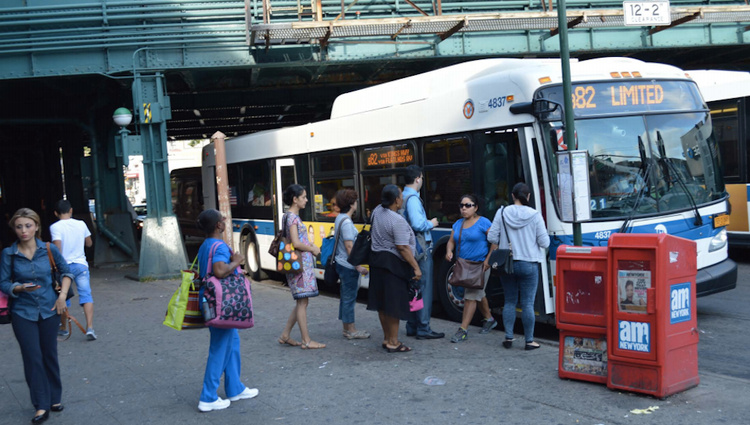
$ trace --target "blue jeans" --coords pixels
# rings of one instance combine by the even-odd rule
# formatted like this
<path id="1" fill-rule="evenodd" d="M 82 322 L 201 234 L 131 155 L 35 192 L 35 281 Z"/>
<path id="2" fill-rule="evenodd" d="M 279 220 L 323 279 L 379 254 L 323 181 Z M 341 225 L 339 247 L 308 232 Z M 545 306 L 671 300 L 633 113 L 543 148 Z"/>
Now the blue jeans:
<path id="1" fill-rule="evenodd" d="M 411 312 L 408 320 L 406 326 L 407 333 L 412 334 L 416 332 L 417 335 L 423 335 L 428 334 L 432 331 L 430 327 L 430 322 L 433 300 L 433 266 L 432 247 L 430 246 L 427 254 L 422 260 L 418 262 L 422 275 L 419 285 L 425 307 L 415 312 Z"/>
<path id="2" fill-rule="evenodd" d="M 74 275 L 75 279 L 74 280 L 80 305 L 87 303 L 93 303 L 93 299 L 91 294 L 90 281 L 90 275 L 88 266 L 86 265 L 75 263 L 71 263 L 68 265 L 70 273 Z M 71 304 L 70 300 L 66 301 L 69 308 Z"/>
<path id="3" fill-rule="evenodd" d="M 218 396 L 217 392 L 222 374 L 224 374 L 225 392 L 228 398 L 236 396 L 244 391 L 245 387 L 240 378 L 241 366 L 240 341 L 237 329 L 225 329 L 209 327 L 210 335 L 210 345 L 203 386 L 200 398 L 200 402 L 213 402 L 217 400 Z"/>
<path id="4" fill-rule="evenodd" d="M 535 324 L 534 303 L 538 285 L 539 275 L 538 263 L 522 261 L 514 261 L 514 274 L 501 277 L 501 282 L 504 289 L 505 302 L 503 310 L 503 321 L 507 339 L 512 339 L 514 326 L 516 318 L 516 307 L 518 303 L 519 295 L 520 290 L 520 301 L 522 312 L 521 317 L 524 330 L 525 341 L 529 343 L 533 341 L 534 328 Z"/>
<path id="5" fill-rule="evenodd" d="M 355 314 L 354 309 L 356 302 L 359 285 L 359 274 L 356 270 L 347 268 L 337 263 L 335 266 L 340 278 L 341 285 L 340 288 L 340 299 L 339 314 L 338 318 L 345 324 L 350 324 L 355 322 Z"/>

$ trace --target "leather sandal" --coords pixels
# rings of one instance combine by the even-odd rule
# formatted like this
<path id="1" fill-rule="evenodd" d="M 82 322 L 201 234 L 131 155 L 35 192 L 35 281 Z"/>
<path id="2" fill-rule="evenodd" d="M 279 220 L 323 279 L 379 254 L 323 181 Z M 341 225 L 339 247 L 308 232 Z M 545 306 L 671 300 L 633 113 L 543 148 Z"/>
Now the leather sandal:
<path id="1" fill-rule="evenodd" d="M 412 351 L 413 350 L 409 347 L 405 346 L 404 344 L 400 344 L 398 347 L 394 348 L 390 348 L 386 347 L 388 353 L 404 353 Z"/>
<path id="2" fill-rule="evenodd" d="M 287 337 L 286 339 L 280 338 L 278 339 L 278 343 L 282 345 L 287 345 L 295 347 L 301 345 L 301 343 L 295 340 L 291 339 L 291 337 Z"/>
<path id="3" fill-rule="evenodd" d="M 321 343 L 316 342 L 311 340 L 311 341 L 307 343 L 303 343 L 299 346 L 303 349 L 322 349 L 326 347 L 326 345 Z M 315 344 L 316 345 L 311 345 L 311 344 Z"/>

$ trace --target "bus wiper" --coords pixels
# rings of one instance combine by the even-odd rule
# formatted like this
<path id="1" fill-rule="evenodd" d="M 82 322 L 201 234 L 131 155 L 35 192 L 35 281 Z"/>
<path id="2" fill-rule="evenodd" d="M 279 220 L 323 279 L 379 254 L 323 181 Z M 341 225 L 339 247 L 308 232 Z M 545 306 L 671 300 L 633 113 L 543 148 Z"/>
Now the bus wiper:
<path id="1" fill-rule="evenodd" d="M 632 209 L 630 213 L 622 225 L 618 232 L 621 233 L 627 233 L 628 227 L 629 229 L 629 224 L 632 220 L 639 206 L 645 190 L 649 187 L 649 182 L 651 174 L 651 168 L 654 163 L 649 161 L 644 173 L 644 180 L 643 184 L 636 194 L 636 199 Z"/>
<path id="2" fill-rule="evenodd" d="M 664 142 L 660 132 L 661 131 L 657 131 L 657 143 L 661 156 L 660 161 L 663 161 L 671 171 L 670 175 L 674 178 L 687 195 L 690 202 L 691 206 L 695 213 L 695 219 L 694 223 L 697 227 L 703 225 L 703 221 L 698 208 L 697 204 L 694 199 L 685 182 L 683 177 L 675 165 L 667 155 L 664 146 Z"/>

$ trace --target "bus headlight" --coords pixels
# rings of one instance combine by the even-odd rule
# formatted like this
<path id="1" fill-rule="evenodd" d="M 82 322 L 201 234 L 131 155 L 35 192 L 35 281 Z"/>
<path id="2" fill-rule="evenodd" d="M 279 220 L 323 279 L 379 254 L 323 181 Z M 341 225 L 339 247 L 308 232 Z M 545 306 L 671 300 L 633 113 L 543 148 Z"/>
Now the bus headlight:
<path id="1" fill-rule="evenodd" d="M 719 250 L 723 248 L 727 245 L 727 234 L 726 229 L 722 229 L 716 236 L 712 238 L 709 247 L 709 252 L 713 252 Z"/>

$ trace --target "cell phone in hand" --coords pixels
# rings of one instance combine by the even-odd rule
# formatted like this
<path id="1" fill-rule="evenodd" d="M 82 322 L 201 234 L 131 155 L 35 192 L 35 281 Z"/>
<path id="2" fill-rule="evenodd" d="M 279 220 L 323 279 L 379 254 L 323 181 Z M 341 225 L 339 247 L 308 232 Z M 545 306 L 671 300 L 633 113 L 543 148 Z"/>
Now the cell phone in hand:
<path id="1" fill-rule="evenodd" d="M 26 283 L 22 285 L 24 286 L 22 287 L 27 288 L 31 288 L 39 286 L 33 283 Z"/>

